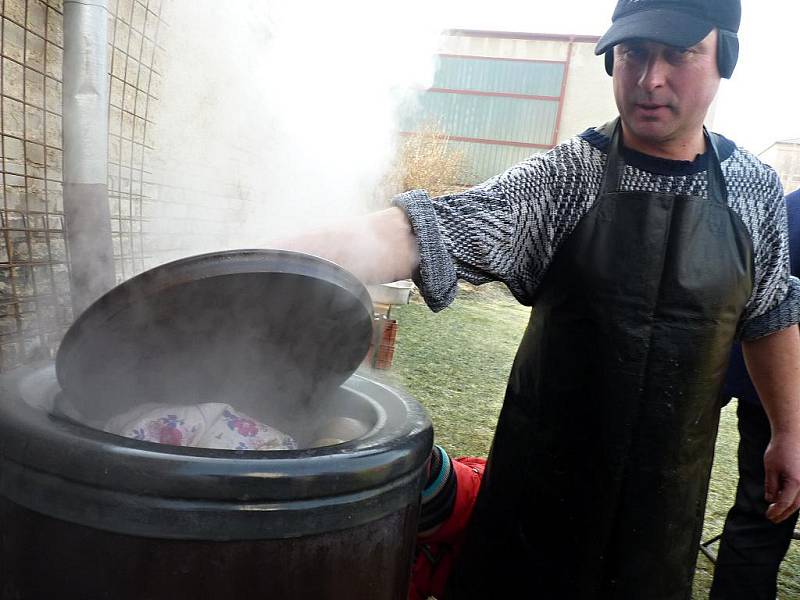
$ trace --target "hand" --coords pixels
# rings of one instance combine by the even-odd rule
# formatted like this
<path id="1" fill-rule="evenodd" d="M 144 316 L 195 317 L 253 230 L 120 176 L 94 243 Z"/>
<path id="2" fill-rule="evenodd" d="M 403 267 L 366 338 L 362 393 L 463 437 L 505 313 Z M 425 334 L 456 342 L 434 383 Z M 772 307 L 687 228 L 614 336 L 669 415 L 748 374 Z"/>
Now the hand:
<path id="1" fill-rule="evenodd" d="M 800 434 L 779 434 L 773 436 L 764 456 L 765 474 L 765 498 L 769 505 L 766 515 L 771 522 L 778 523 L 786 519 L 800 508 Z"/>

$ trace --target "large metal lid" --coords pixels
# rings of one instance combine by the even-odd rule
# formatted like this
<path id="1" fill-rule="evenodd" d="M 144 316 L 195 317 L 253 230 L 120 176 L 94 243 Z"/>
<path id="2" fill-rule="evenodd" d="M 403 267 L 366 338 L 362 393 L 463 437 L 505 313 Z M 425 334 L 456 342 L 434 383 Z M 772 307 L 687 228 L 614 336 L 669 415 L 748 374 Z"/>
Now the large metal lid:
<path id="1" fill-rule="evenodd" d="M 119 285 L 92 304 L 70 327 L 58 351 L 56 367 L 59 384 L 74 404 L 99 422 L 143 402 L 193 403 L 206 402 L 232 402 L 242 408 L 265 402 L 295 411 L 337 387 L 353 373 L 368 350 L 372 324 L 372 305 L 367 290 L 353 275 L 333 263 L 301 253 L 272 250 L 241 250 L 201 255 L 158 266 Z"/>

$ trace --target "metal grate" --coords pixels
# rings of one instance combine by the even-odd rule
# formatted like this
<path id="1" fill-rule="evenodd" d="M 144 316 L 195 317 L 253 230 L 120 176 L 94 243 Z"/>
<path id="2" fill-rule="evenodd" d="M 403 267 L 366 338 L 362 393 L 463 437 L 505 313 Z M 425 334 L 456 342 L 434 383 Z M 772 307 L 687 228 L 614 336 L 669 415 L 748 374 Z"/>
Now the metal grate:
<path id="1" fill-rule="evenodd" d="M 64 233 L 62 189 L 62 113 L 63 0 L 3 0 L 0 30 L 2 61 L 0 65 L 0 120 L 2 127 L 0 175 L 2 195 L 0 214 L 0 371 L 38 359 L 52 356 L 73 317 L 69 292 L 68 259 Z M 159 65 L 164 53 L 157 40 L 161 25 L 162 0 L 109 0 L 110 111 L 109 116 L 109 191 L 117 280 L 123 280 L 142 270 L 147 260 L 142 242 L 142 203 L 149 197 L 145 155 L 153 146 L 148 136 L 161 75 Z"/>
<path id="2" fill-rule="evenodd" d="M 59 0 L 4 0 L 2 14 L 2 107 L 0 113 L 2 124 L 2 207 L 0 211 L 2 238 L 0 245 L 0 366 L 4 369 L 51 354 L 71 316 L 66 252 L 63 231 L 61 125 L 62 6 Z"/>
<path id="3" fill-rule="evenodd" d="M 109 64 L 110 74 L 109 115 L 109 174 L 108 187 L 117 282 L 123 281 L 149 266 L 143 239 L 146 219 L 142 206 L 153 199 L 153 175 L 147 168 L 147 154 L 153 150 L 152 133 L 153 115 L 161 80 L 164 49 L 158 43 L 159 32 L 163 25 L 161 17 L 162 0 L 111 0 L 109 4 Z"/>

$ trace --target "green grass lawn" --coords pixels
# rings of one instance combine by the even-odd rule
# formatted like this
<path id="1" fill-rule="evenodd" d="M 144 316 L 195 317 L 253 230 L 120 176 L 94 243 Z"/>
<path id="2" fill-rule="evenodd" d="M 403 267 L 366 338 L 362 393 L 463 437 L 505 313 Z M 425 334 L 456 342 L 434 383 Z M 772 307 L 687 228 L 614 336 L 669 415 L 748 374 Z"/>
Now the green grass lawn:
<path id="1" fill-rule="evenodd" d="M 395 308 L 392 315 L 398 322 L 397 344 L 391 376 L 426 407 L 434 424 L 437 442 L 454 455 L 487 455 L 502 400 L 506 381 L 516 349 L 529 317 L 529 309 L 518 304 L 503 288 L 492 285 L 470 290 L 462 289 L 453 305 L 439 314 L 433 314 L 418 299 L 406 306 Z M 704 540 L 720 533 L 725 515 L 732 502 L 736 484 L 736 450 L 737 440 L 735 405 L 731 404 L 723 412 L 706 515 Z M 779 579 L 779 598 L 785 600 L 800 599 L 800 541 L 792 544 Z M 713 566 L 705 556 L 698 555 L 694 600 L 707 598 Z"/>

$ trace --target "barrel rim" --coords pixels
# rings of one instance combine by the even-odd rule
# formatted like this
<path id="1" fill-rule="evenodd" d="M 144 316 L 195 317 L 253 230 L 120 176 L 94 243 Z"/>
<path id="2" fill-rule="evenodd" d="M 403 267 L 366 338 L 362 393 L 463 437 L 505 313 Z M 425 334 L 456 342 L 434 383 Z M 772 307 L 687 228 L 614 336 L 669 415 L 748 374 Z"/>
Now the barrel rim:
<path id="1" fill-rule="evenodd" d="M 0 377 L 0 493 L 4 486 L 3 464 L 11 464 L 58 477 L 64 485 L 87 485 L 101 491 L 111 490 L 139 495 L 188 500 L 259 502 L 276 502 L 354 493 L 378 487 L 415 471 L 427 462 L 433 438 L 432 425 L 424 409 L 406 394 L 358 374 L 351 376 L 341 388 L 394 406 L 383 428 L 374 429 L 361 438 L 333 446 L 296 450 L 246 451 L 180 447 L 133 440 L 53 417 L 44 410 L 32 407 L 21 398 L 20 383 L 32 375 L 45 376 L 50 364 L 36 368 L 24 367 Z"/>

